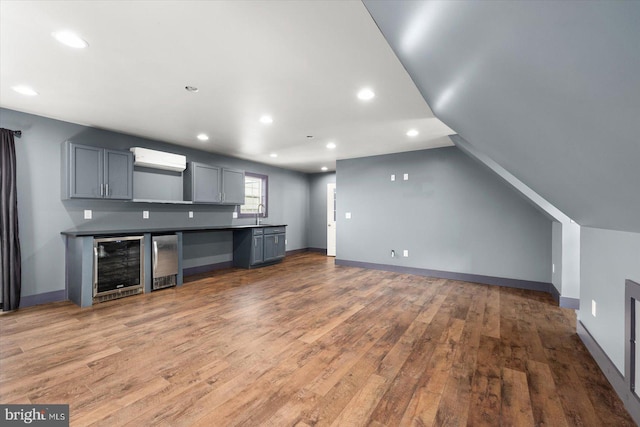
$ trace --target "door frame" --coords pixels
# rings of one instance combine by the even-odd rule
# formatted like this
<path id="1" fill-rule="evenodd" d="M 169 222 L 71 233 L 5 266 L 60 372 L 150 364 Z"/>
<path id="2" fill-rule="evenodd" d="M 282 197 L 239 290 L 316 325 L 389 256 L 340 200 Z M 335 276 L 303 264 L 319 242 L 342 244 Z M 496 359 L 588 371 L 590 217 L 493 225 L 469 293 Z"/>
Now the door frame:
<path id="1" fill-rule="evenodd" d="M 337 237 L 336 222 L 337 218 L 336 207 L 336 183 L 328 183 L 327 186 L 327 235 L 327 256 L 336 256 Z"/>

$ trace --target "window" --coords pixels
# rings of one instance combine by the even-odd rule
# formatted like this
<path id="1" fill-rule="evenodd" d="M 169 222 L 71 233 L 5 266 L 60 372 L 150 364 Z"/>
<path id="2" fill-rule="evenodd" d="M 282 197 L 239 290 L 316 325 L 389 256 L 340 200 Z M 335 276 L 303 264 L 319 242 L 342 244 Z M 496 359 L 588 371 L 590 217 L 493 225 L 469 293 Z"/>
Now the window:
<path id="1" fill-rule="evenodd" d="M 247 172 L 245 172 L 245 202 L 242 206 L 241 204 L 239 217 L 254 217 L 258 212 L 258 208 L 260 208 L 259 212 L 261 217 L 268 217 L 268 176 L 264 175 Z"/>

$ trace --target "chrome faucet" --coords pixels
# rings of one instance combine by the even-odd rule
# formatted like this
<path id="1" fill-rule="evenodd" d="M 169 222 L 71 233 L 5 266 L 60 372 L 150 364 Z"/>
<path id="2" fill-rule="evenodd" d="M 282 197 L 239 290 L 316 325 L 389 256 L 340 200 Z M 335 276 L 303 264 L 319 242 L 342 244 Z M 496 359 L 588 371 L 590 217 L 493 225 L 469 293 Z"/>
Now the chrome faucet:
<path id="1" fill-rule="evenodd" d="M 260 225 L 260 216 L 259 218 L 260 212 L 260 207 L 262 207 L 264 211 L 265 206 L 263 204 L 259 204 L 257 208 L 256 217 L 256 225 Z M 262 212 L 263 216 L 264 218 L 264 212 Z"/>

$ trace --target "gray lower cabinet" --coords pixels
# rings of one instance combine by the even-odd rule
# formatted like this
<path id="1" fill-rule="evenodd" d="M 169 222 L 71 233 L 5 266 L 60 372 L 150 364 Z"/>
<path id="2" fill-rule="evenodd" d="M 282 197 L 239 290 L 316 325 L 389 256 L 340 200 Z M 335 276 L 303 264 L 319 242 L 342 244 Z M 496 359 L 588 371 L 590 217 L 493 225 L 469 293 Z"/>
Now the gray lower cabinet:
<path id="1" fill-rule="evenodd" d="M 275 227 L 273 228 L 266 228 L 264 231 L 264 262 L 270 262 L 284 258 L 286 250 L 285 242 L 286 236 L 285 231 L 283 227 Z"/>
<path id="2" fill-rule="evenodd" d="M 233 263 L 235 267 L 250 268 L 257 267 L 274 263 L 283 259 L 286 253 L 285 240 L 286 236 L 285 227 L 256 227 L 239 230 L 235 230 L 233 234 L 234 245 L 233 246 Z"/>
<path id="3" fill-rule="evenodd" d="M 252 265 L 260 264 L 264 262 L 264 235 L 256 235 L 252 237 L 252 247 L 250 259 Z"/>
<path id="4" fill-rule="evenodd" d="M 133 156 L 130 152 L 106 149 L 67 142 L 65 146 L 63 169 L 63 175 L 65 179 L 64 198 L 99 198 L 129 200 L 133 198 Z"/>
<path id="5" fill-rule="evenodd" d="M 239 205 L 244 204 L 244 171 L 222 168 L 197 162 L 190 162 L 184 174 L 184 195 L 185 199 L 198 203 L 209 203 Z"/>

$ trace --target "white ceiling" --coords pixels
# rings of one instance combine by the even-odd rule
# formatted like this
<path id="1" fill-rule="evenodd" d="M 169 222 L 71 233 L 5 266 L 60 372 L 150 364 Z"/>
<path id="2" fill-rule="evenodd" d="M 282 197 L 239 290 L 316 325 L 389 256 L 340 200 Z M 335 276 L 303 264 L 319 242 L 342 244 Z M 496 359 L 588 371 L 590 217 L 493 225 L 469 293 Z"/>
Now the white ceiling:
<path id="1" fill-rule="evenodd" d="M 210 151 L 306 172 L 319 172 L 322 165 L 334 170 L 336 159 L 342 159 L 452 145 L 446 136 L 454 132 L 434 115 L 360 1 L 0 1 L 0 107 Z M 65 29 L 76 31 L 90 46 L 79 51 L 60 44 L 50 34 Z M 21 96 L 10 88 L 20 84 L 31 85 L 39 94 L 34 97 Z M 367 103 L 356 98 L 356 94 L 363 86 L 372 88 L 377 96 Z M 258 121 L 263 114 L 270 114 L 275 121 L 267 126 Z M 211 137 L 207 142 L 198 141 L 195 136 L 203 131 Z M 421 132 L 416 138 L 405 136 L 411 127 Z M 199 93 L 186 92 L 185 85 L 198 86 Z M 338 146 L 334 151 L 325 147 L 331 140 Z"/>

